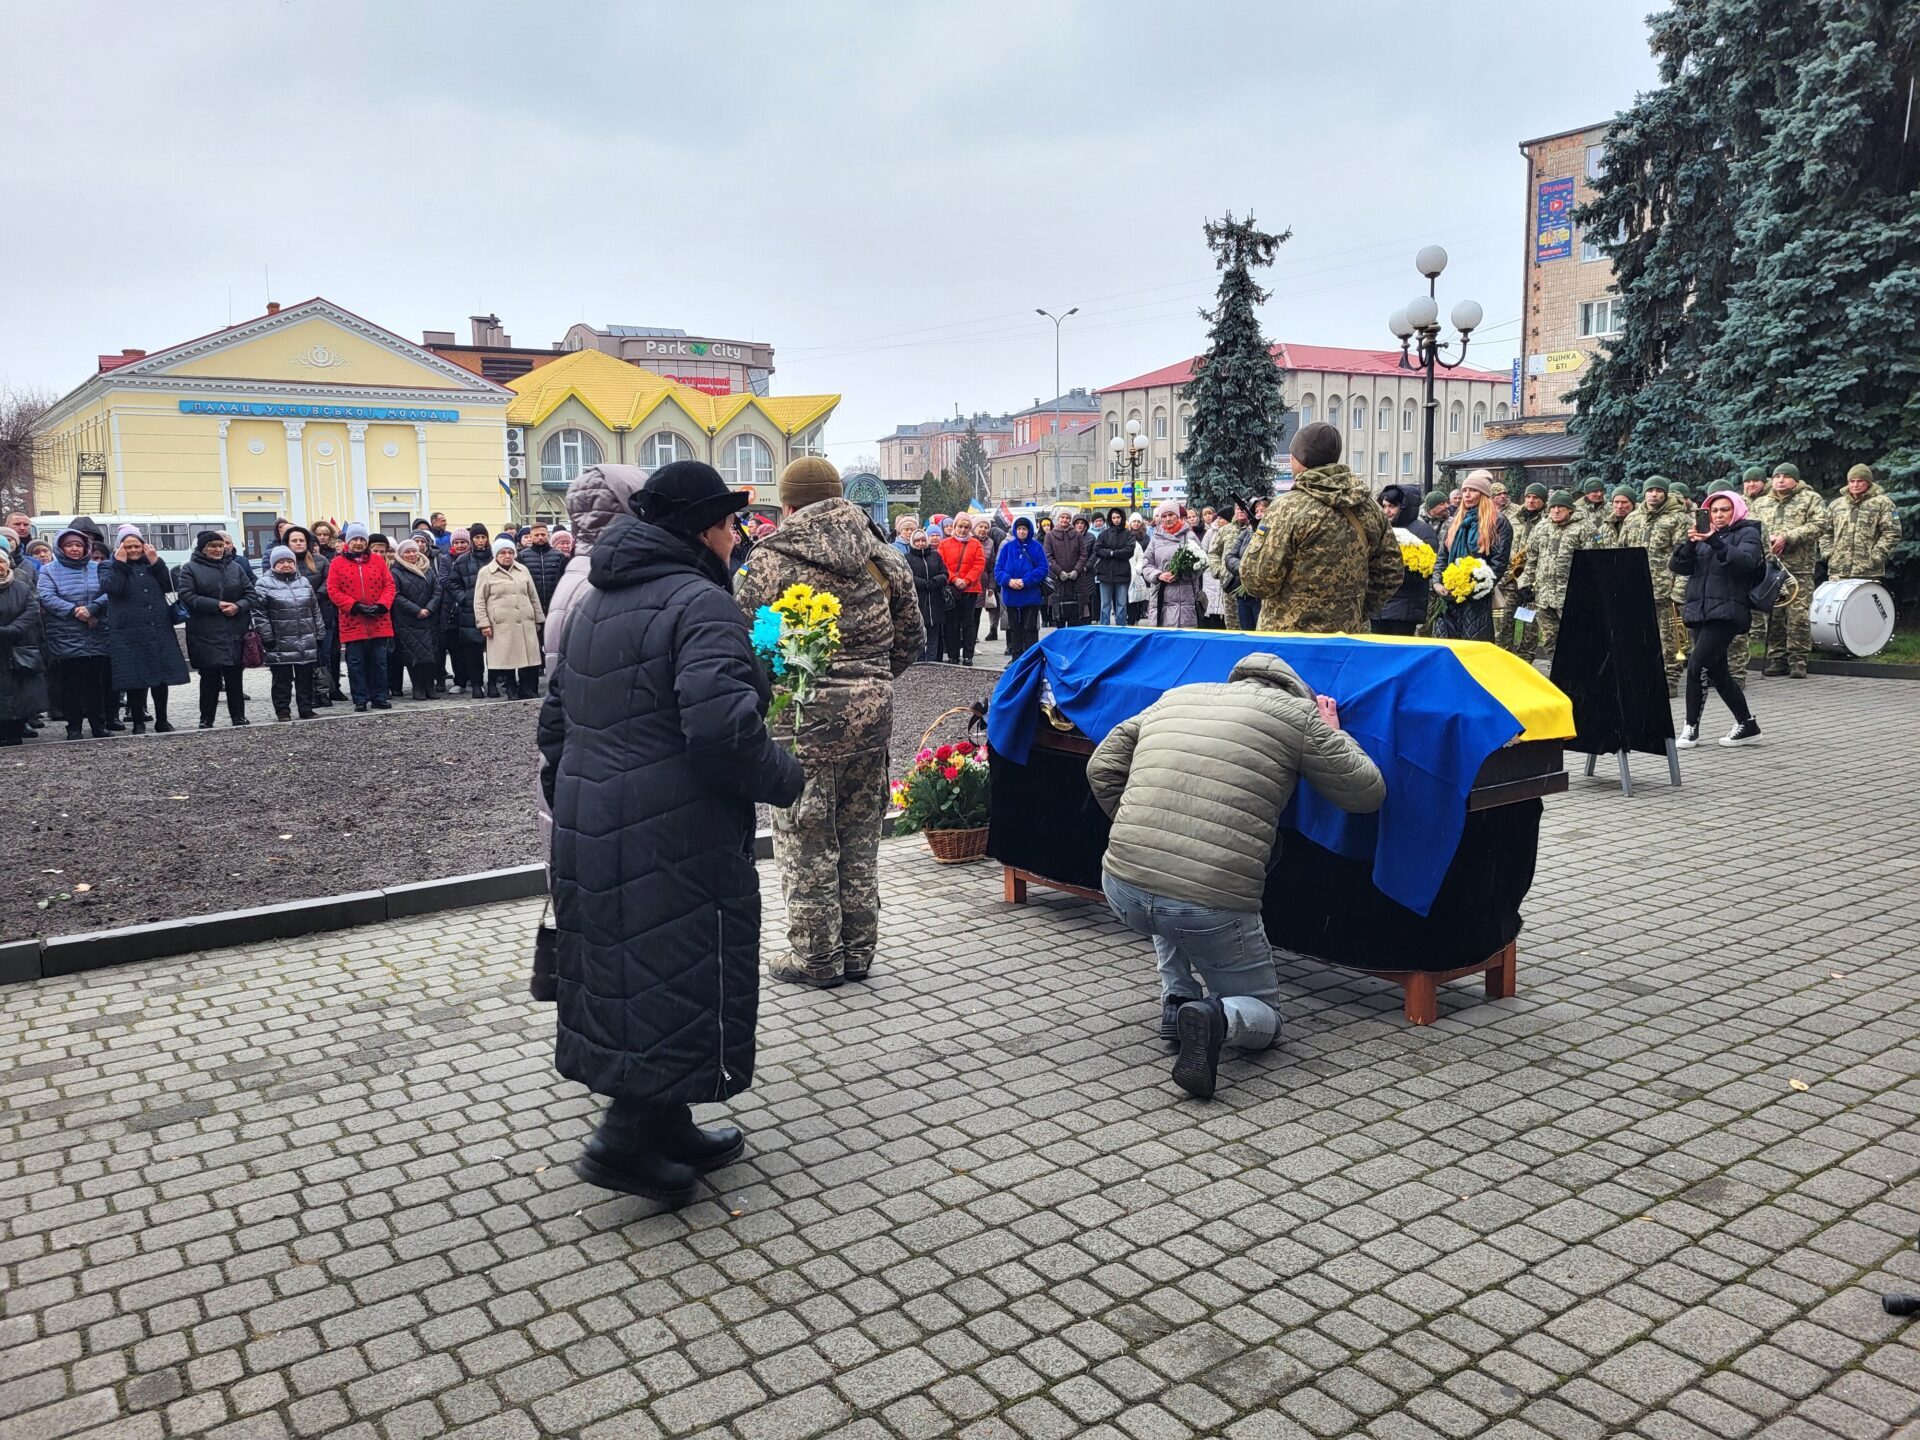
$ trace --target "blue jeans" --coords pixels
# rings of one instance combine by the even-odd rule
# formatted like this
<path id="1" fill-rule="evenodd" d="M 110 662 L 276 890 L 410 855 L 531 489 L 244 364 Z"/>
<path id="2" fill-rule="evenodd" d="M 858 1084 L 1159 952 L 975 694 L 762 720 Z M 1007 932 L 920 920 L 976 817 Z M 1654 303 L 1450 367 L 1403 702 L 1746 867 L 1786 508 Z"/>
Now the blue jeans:
<path id="1" fill-rule="evenodd" d="M 1226 1043 L 1248 1050 L 1264 1049 L 1275 1041 L 1279 1027 L 1277 974 L 1260 913 L 1225 910 L 1154 894 L 1103 872 L 1103 891 L 1113 914 L 1129 929 L 1152 939 L 1158 964 L 1163 997 L 1200 999 L 1202 981 L 1208 994 L 1222 999 L 1227 1021 Z"/>
<path id="2" fill-rule="evenodd" d="M 391 642 L 386 636 L 363 640 L 346 642 L 344 646 L 347 673 L 352 702 L 356 705 L 365 705 L 371 701 L 384 702 L 389 699 L 388 668 L 388 650 Z"/>
<path id="3" fill-rule="evenodd" d="M 1239 630 L 1254 631 L 1258 629 L 1258 622 L 1261 605 L 1261 600 L 1243 595 L 1236 595 L 1235 600 Z"/>
<path id="4" fill-rule="evenodd" d="M 1103 625 L 1116 625 L 1125 626 L 1130 624 L 1128 612 L 1129 583 L 1099 581 L 1098 586 L 1099 623 Z"/>

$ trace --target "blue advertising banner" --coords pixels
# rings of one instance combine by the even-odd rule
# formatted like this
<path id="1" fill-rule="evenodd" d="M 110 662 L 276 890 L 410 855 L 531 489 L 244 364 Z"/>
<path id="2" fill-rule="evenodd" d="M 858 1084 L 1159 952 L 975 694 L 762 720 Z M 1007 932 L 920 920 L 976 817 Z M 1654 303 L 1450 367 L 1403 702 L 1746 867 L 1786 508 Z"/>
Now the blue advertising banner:
<path id="1" fill-rule="evenodd" d="M 257 402 L 193 401 L 178 401 L 180 412 L 234 416 L 284 418 L 426 421 L 457 424 L 461 416 L 457 410 L 433 408 Z"/>
<path id="2" fill-rule="evenodd" d="M 1511 378 L 1510 403 L 1517 415 L 1521 402 L 1521 359 L 1517 357 L 1512 361 Z"/>
<path id="3" fill-rule="evenodd" d="M 1536 264 L 1571 257 L 1573 244 L 1573 230 L 1571 214 L 1574 204 L 1575 179 L 1569 178 L 1540 181 L 1537 188 L 1536 237 Z"/>

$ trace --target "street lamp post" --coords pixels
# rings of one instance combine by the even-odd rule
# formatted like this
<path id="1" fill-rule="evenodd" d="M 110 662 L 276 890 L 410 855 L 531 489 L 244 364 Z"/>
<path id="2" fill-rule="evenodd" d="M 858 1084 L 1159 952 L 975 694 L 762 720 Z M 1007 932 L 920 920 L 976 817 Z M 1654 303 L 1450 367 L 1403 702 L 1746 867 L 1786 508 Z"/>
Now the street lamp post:
<path id="1" fill-rule="evenodd" d="M 1142 503 L 1138 491 L 1138 479 L 1143 468 L 1147 443 L 1139 420 L 1135 418 L 1127 420 L 1125 436 L 1116 435 L 1108 442 L 1113 456 L 1112 477 L 1119 480 L 1124 475 L 1127 481 L 1130 508 L 1139 509 Z"/>
<path id="2" fill-rule="evenodd" d="M 1441 351 L 1453 349 L 1453 342 L 1440 342 L 1439 310 L 1435 290 L 1438 275 L 1444 271 L 1449 257 L 1439 245 L 1424 246 L 1415 257 L 1417 270 L 1428 279 L 1428 291 L 1389 316 L 1388 327 L 1401 343 L 1400 369 L 1425 371 L 1425 402 L 1423 495 L 1434 489 L 1434 454 L 1437 408 L 1435 389 L 1437 369 L 1451 370 L 1463 364 L 1471 332 L 1482 323 L 1483 307 L 1471 300 L 1458 301 L 1449 317 L 1458 334 L 1458 352 L 1452 360 L 1440 359 Z"/>
<path id="3" fill-rule="evenodd" d="M 1054 463 L 1053 498 L 1059 500 L 1061 493 L 1060 458 L 1061 394 L 1061 328 L 1065 319 L 1077 313 L 1076 305 L 1057 317 L 1044 309 L 1036 308 L 1036 313 L 1052 321 L 1056 328 L 1056 367 L 1053 438 Z"/>

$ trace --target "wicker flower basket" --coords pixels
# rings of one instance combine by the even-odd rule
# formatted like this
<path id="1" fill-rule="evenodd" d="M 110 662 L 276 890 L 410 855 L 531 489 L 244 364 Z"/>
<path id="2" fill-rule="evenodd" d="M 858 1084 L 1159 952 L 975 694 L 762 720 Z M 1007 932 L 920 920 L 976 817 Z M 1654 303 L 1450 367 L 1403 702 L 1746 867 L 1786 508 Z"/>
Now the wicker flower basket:
<path id="1" fill-rule="evenodd" d="M 985 827 L 957 830 L 927 830 L 922 833 L 936 861 L 943 864 L 961 864 L 984 858 L 989 830 Z"/>

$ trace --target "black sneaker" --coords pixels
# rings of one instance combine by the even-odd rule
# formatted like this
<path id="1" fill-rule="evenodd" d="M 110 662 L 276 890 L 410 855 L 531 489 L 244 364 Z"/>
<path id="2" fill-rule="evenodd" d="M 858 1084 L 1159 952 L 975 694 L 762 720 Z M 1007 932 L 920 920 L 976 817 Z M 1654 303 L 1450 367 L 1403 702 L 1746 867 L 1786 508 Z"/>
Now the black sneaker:
<path id="1" fill-rule="evenodd" d="M 1172 1071 L 1174 1082 L 1196 1099 L 1209 1099 L 1214 1096 L 1217 1082 L 1217 1068 L 1227 1029 L 1224 1006 L 1218 998 L 1186 1001 L 1177 1013 L 1177 1038 L 1179 1049 Z"/>
<path id="2" fill-rule="evenodd" d="M 1180 1008 L 1199 997 L 1173 996 L 1163 996 L 1159 1027 L 1159 1039 L 1170 1044 L 1177 1043 L 1178 1037 L 1177 1019 Z"/>
<path id="3" fill-rule="evenodd" d="M 393 709 L 391 702 L 387 700 L 375 700 L 371 702 L 373 709 L 384 711 Z"/>
<path id="4" fill-rule="evenodd" d="M 368 707 L 366 703 L 355 702 L 353 708 L 356 713 L 363 713 L 367 711 Z"/>
<path id="5" fill-rule="evenodd" d="M 1760 736 L 1761 730 L 1757 720 L 1750 718 L 1738 725 L 1718 742 L 1720 746 L 1731 748 L 1757 742 Z"/>

